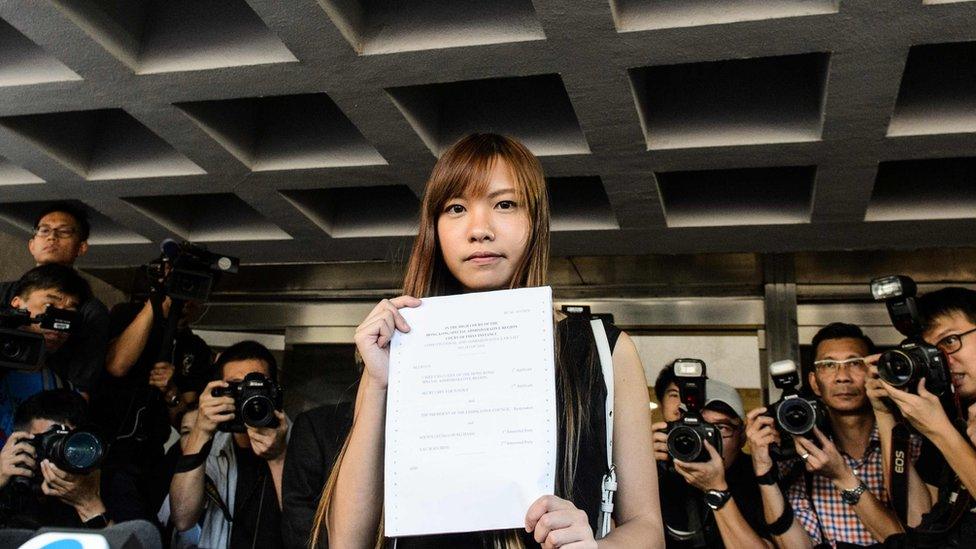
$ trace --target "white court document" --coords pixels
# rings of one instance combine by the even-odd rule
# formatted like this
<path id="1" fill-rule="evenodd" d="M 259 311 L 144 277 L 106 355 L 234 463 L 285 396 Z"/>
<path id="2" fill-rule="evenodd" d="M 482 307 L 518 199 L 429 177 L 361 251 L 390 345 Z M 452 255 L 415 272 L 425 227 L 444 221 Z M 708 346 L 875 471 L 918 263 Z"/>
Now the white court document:
<path id="1" fill-rule="evenodd" d="M 538 497 L 553 493 L 557 442 L 552 295 L 550 286 L 422 299 L 421 307 L 400 309 L 412 330 L 408 333 L 396 332 L 391 343 L 385 446 L 385 533 L 388 537 L 515 528 L 524 528 L 525 512 Z"/>

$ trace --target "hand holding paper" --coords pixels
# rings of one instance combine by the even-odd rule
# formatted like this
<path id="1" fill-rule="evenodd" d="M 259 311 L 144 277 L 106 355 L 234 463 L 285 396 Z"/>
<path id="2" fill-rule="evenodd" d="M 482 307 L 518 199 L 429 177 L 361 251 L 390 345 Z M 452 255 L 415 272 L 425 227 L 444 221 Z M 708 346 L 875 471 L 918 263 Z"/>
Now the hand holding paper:
<path id="1" fill-rule="evenodd" d="M 399 310 L 411 331 L 394 333 L 390 352 L 385 455 L 385 528 L 387 536 L 398 536 L 515 528 L 524 528 L 527 509 L 540 496 L 553 493 L 557 434 L 555 398 L 552 289 L 543 287 L 424 299 L 420 307 Z"/>

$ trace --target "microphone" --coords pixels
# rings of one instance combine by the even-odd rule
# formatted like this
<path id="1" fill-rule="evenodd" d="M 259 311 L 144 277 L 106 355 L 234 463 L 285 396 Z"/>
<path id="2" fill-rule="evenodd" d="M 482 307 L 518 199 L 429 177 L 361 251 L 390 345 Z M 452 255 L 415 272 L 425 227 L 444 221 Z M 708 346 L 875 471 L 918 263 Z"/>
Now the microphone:
<path id="1" fill-rule="evenodd" d="M 175 259 L 179 255 L 181 246 L 178 242 L 172 239 L 166 238 L 160 245 L 160 249 L 163 255 L 170 259 Z"/>

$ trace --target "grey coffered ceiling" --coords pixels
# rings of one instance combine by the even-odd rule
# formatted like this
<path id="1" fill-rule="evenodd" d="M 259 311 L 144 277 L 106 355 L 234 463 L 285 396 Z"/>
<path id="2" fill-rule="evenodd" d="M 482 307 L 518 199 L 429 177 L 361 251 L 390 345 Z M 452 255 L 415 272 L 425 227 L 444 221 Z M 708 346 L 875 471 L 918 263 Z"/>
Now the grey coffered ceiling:
<path id="1" fill-rule="evenodd" d="M 425 179 L 440 151 L 466 132 L 487 130 L 516 135 L 540 156 L 550 179 L 555 255 L 583 255 L 879 249 L 972 245 L 976 231 L 976 1 L 921 0 L 328 0 L 7 0 L 0 2 L 0 230 L 27 235 L 32 215 L 51 199 L 77 200 L 92 212 L 94 228 L 87 266 L 138 265 L 157 252 L 155 243 L 169 236 L 199 241 L 252 264 L 400 258 L 406 253 Z"/>

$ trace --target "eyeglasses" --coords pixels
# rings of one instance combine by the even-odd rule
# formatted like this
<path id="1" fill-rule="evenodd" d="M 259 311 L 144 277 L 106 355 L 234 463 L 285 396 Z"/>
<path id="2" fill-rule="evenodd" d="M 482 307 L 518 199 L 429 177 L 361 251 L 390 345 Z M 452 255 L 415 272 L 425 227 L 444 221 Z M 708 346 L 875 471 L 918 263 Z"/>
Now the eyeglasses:
<path id="1" fill-rule="evenodd" d="M 865 372 L 868 366 L 862 357 L 855 357 L 839 361 L 830 359 L 819 360 L 814 362 L 814 367 L 820 372 L 828 374 L 836 374 L 840 369 L 842 365 L 847 367 L 849 371 Z"/>
<path id="2" fill-rule="evenodd" d="M 36 228 L 34 232 L 35 237 L 43 238 L 47 238 L 53 235 L 56 239 L 60 240 L 69 239 L 75 236 L 78 232 L 73 228 L 53 228 L 43 225 Z"/>
<path id="3" fill-rule="evenodd" d="M 962 349 L 962 338 L 967 335 L 976 332 L 976 328 L 975 328 L 968 331 L 958 334 L 949 335 L 943 338 L 936 343 L 935 346 L 945 353 L 948 354 L 953 354 Z"/>
<path id="4" fill-rule="evenodd" d="M 729 423 L 715 422 L 714 424 L 719 430 L 723 438 L 730 438 L 740 431 L 742 426 Z"/>

